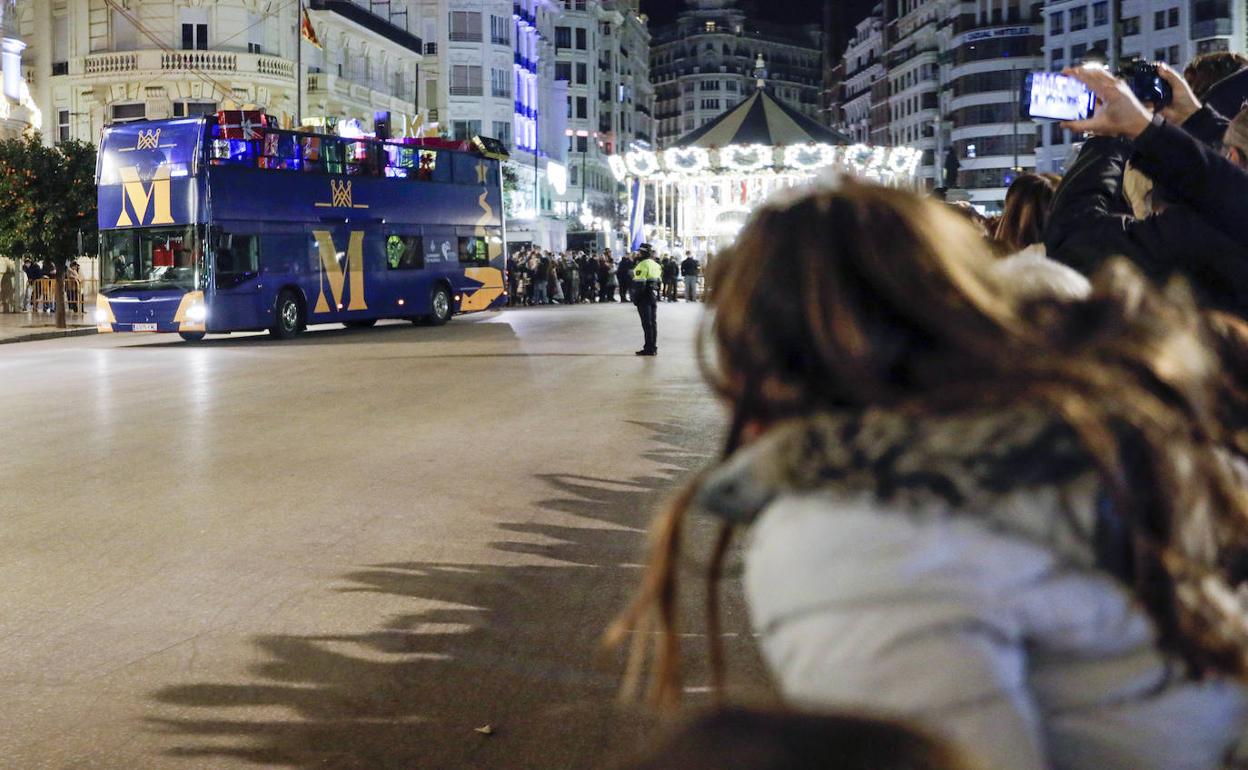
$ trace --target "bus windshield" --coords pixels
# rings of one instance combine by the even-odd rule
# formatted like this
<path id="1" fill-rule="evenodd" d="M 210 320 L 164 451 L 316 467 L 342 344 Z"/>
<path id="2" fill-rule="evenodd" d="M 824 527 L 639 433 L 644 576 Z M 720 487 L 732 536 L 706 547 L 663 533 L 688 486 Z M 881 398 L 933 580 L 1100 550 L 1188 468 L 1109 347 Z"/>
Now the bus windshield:
<path id="1" fill-rule="evenodd" d="M 111 289 L 175 289 L 189 291 L 200 287 L 200 279 L 203 273 L 203 252 L 200 226 L 185 226 L 106 231 L 101 233 L 101 254 L 102 291 L 107 292 Z"/>

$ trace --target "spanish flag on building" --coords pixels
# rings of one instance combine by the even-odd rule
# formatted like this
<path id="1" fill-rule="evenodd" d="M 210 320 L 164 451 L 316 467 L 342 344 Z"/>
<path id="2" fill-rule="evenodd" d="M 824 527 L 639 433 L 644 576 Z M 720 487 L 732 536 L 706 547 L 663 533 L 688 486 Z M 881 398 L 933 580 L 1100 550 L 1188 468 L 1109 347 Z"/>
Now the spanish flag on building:
<path id="1" fill-rule="evenodd" d="M 303 8 L 301 3 L 301 17 L 300 30 L 302 38 L 306 40 L 320 50 L 323 46 L 317 37 L 311 21 L 310 17 L 306 8 Z"/>

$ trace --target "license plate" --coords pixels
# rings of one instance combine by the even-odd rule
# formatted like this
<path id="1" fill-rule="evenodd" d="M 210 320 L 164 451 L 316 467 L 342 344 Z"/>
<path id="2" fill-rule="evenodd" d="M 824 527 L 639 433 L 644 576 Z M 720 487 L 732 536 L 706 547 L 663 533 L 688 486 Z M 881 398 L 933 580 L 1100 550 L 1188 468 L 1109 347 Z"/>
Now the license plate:
<path id="1" fill-rule="evenodd" d="M 132 326 L 132 331 L 137 332 L 157 332 L 157 323 L 134 323 Z"/>

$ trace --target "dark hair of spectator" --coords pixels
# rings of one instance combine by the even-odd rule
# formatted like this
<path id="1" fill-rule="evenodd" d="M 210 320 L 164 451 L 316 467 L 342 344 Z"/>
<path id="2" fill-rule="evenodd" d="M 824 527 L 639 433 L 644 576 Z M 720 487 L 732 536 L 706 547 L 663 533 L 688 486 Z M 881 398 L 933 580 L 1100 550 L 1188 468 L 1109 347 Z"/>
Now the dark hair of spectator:
<path id="1" fill-rule="evenodd" d="M 1248 56 L 1239 53 L 1220 51 L 1198 55 L 1184 68 L 1183 76 L 1198 99 L 1203 99 L 1212 86 L 1223 79 L 1248 67 Z"/>
<path id="2" fill-rule="evenodd" d="M 899 723 L 859 716 L 764 712 L 737 708 L 728 708 L 704 715 L 678 729 L 637 760 L 622 766 L 621 770 L 969 770 L 972 766 L 946 743 Z"/>
<path id="3" fill-rule="evenodd" d="M 997 225 L 994 235 L 996 241 L 1008 252 L 1015 252 L 1033 244 L 1043 242 L 1044 229 L 1047 224 L 1049 208 L 1056 188 L 1049 178 L 1038 174 L 1026 173 L 1017 177 L 1007 190 L 1003 213 Z"/>
<path id="4" fill-rule="evenodd" d="M 1206 324 L 1188 297 L 1161 295 L 1124 260 L 1113 260 L 1095 276 L 1091 298 L 1077 303 L 1027 302 L 996 283 L 990 246 L 946 205 L 899 190 L 847 181 L 835 189 L 821 189 L 761 206 L 713 266 L 709 336 L 716 354 L 699 356 L 708 382 L 730 408 L 731 421 L 722 457 L 731 456 L 753 430 L 824 411 L 902 409 L 916 418 L 999 409 L 1022 403 L 1038 404 L 1071 427 L 1132 537 L 1135 566 L 1122 580 L 1158 629 L 1158 646 L 1185 662 L 1192 678 L 1215 672 L 1248 679 L 1248 641 L 1238 603 L 1224 601 L 1247 576 L 1248 500 L 1224 463 L 1225 431 L 1216 412 L 1218 362 L 1210 349 Z M 635 694 L 647 669 L 652 701 L 670 707 L 681 698 L 678 576 L 686 514 L 698 487 L 696 478 L 654 522 L 650 559 L 636 597 L 607 632 L 608 645 L 632 641 L 623 694 Z M 734 528 L 724 523 L 707 564 L 707 623 L 712 685 L 722 687 L 723 657 L 717 587 Z"/>

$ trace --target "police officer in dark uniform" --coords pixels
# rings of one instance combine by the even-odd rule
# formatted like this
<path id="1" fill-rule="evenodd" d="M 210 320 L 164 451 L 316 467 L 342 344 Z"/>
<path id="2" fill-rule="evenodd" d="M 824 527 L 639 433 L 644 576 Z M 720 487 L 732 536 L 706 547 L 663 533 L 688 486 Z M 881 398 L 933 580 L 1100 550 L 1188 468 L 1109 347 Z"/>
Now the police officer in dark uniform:
<path id="1" fill-rule="evenodd" d="M 643 243 L 639 248 L 639 258 L 633 270 L 633 301 L 639 313 L 644 335 L 644 348 L 635 353 L 639 356 L 657 356 L 657 307 L 662 277 L 662 267 L 653 259 L 651 244 Z"/>

